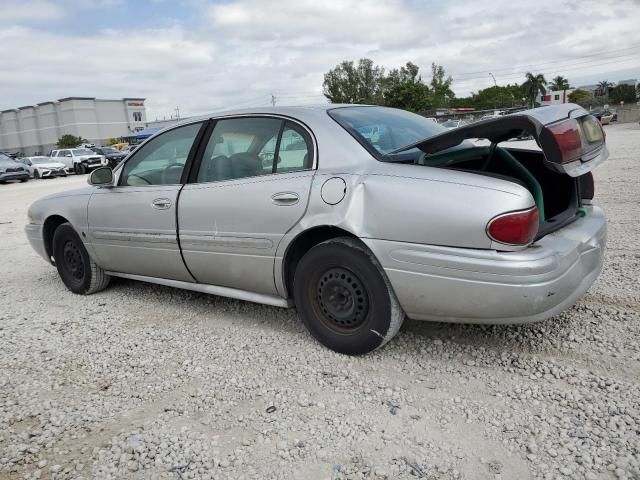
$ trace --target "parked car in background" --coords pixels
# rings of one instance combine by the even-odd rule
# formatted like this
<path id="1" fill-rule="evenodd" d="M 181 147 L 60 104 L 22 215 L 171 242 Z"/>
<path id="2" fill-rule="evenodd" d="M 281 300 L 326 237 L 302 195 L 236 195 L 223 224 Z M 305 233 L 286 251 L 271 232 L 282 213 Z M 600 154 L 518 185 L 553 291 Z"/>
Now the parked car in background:
<path id="1" fill-rule="evenodd" d="M 90 149 L 98 154 L 103 155 L 107 159 L 108 163 L 111 168 L 115 168 L 121 160 L 122 161 L 127 155 L 127 153 L 122 152 L 113 147 L 107 146 L 100 147 L 94 147 Z"/>
<path id="2" fill-rule="evenodd" d="M 43 156 L 34 156 L 30 157 L 24 157 L 20 159 L 20 162 L 26 165 L 31 177 L 36 178 L 51 178 L 61 176 L 66 176 L 67 174 L 64 164 L 58 161 L 52 161 L 51 157 Z"/>
<path id="3" fill-rule="evenodd" d="M 30 205 L 26 233 L 33 248 L 48 262 L 55 264 L 63 283 L 76 294 L 90 294 L 106 288 L 112 275 L 283 307 L 294 306 L 310 333 L 327 347 L 345 354 L 363 354 L 382 346 L 397 333 L 406 316 L 413 319 L 471 323 L 522 323 L 547 319 L 567 309 L 589 288 L 601 271 L 606 240 L 606 216 L 593 202 L 594 181 L 591 170 L 608 157 L 603 130 L 597 120 L 576 104 L 563 104 L 525 111 L 450 130 L 411 112 L 376 106 L 327 106 L 283 107 L 226 112 L 177 124 L 149 139 L 115 169 L 101 168 L 91 172 L 88 188 L 49 196 Z M 532 151 L 497 145 L 523 129 L 533 136 L 541 149 Z M 476 146 L 467 139 L 486 138 L 491 146 Z M 366 138 L 376 125 L 379 139 Z"/>
<path id="4" fill-rule="evenodd" d="M 84 174 L 96 168 L 108 165 L 108 161 L 103 155 L 97 154 L 91 150 L 86 148 L 74 148 L 72 149 L 66 149 L 52 150 L 50 158 L 54 161 L 63 163 L 68 173 Z"/>
<path id="5" fill-rule="evenodd" d="M 29 172 L 25 165 L 4 154 L 0 153 L 0 183 L 4 183 L 15 180 L 25 182 L 29 180 L 30 176 Z"/>
<path id="6" fill-rule="evenodd" d="M 462 120 L 458 119 L 452 119 L 446 121 L 441 124 L 444 127 L 448 129 L 453 129 L 461 127 L 467 124 L 466 123 L 466 122 Z"/>
<path id="7" fill-rule="evenodd" d="M 131 153 L 136 150 L 139 145 L 128 145 L 121 150 L 121 153 L 125 154 L 125 156 L 130 154 Z"/>
<path id="8" fill-rule="evenodd" d="M 492 113 L 483 115 L 480 119 L 480 120 L 484 120 L 496 118 L 501 117 L 505 115 L 505 113 L 506 112 L 497 110 Z"/>
<path id="9" fill-rule="evenodd" d="M 591 112 L 594 117 L 598 119 L 602 125 L 607 125 L 612 122 L 617 121 L 617 112 L 612 112 L 609 110 L 601 110 L 603 111 Z"/>

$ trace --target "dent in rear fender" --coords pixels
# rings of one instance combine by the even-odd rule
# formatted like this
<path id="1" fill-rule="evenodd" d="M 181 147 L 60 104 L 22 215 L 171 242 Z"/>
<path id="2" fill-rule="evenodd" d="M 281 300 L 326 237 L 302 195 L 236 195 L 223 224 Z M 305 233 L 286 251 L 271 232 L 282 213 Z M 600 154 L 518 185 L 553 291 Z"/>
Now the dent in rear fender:
<path id="1" fill-rule="evenodd" d="M 534 200 L 526 189 L 512 182 L 490 179 L 491 185 L 504 186 L 504 189 L 475 185 L 468 181 L 474 179 L 475 175 L 456 172 L 444 172 L 419 166 L 401 170 L 424 178 L 394 175 L 374 174 L 316 174 L 312 184 L 307 211 L 298 224 L 284 236 L 277 249 L 274 268 L 276 285 L 280 294 L 285 295 L 283 262 L 288 246 L 302 232 L 318 226 L 333 226 L 338 227 L 360 238 L 371 238 L 419 244 L 441 245 L 470 248 L 491 248 L 491 241 L 484 231 L 490 219 L 500 213 L 534 207 Z M 321 197 L 321 187 L 329 177 L 341 177 L 346 183 L 346 192 L 342 201 L 335 205 L 328 205 Z M 423 177 L 430 174 L 455 181 L 434 180 Z M 479 178 L 478 182 L 490 183 L 488 179 Z M 388 169 L 395 170 L 394 166 L 386 165 Z"/>

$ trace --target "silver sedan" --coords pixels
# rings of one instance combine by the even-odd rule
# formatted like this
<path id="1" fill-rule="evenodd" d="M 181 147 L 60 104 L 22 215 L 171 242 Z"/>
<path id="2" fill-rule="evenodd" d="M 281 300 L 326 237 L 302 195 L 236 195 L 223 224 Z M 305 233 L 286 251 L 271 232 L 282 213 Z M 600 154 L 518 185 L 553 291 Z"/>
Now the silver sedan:
<path id="1" fill-rule="evenodd" d="M 199 118 L 164 130 L 147 140 L 115 170 L 100 168 L 91 173 L 87 188 L 46 197 L 31 205 L 26 233 L 34 249 L 57 268 L 63 282 L 73 293 L 90 294 L 103 290 L 114 276 L 295 309 L 313 336 L 329 348 L 347 354 L 363 354 L 382 346 L 397 333 L 405 318 L 475 323 L 520 323 L 547 319 L 570 307 L 590 286 L 601 270 L 606 236 L 606 220 L 603 211 L 592 203 L 594 188 L 590 170 L 608 156 L 602 129 L 597 120 L 577 105 L 544 107 L 448 130 L 433 122 L 407 111 L 371 106 L 333 105 L 246 110 Z M 537 141 L 541 150 L 529 151 L 498 146 L 525 131 Z M 488 138 L 490 146 L 478 146 L 467 139 Z"/>

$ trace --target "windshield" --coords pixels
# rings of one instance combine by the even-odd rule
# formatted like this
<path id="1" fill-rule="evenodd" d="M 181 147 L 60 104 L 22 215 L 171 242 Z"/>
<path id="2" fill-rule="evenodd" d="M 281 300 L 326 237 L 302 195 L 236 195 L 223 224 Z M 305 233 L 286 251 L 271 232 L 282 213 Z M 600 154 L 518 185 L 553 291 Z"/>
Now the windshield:
<path id="1" fill-rule="evenodd" d="M 405 146 L 446 131 L 444 127 L 419 115 L 402 110 L 384 107 L 340 107 L 328 111 L 329 115 L 350 133 L 368 149 L 381 156 Z M 404 160 L 407 154 L 412 155 L 419 154 L 418 149 L 412 149 L 402 154 L 398 160 Z M 389 156 L 384 159 L 394 161 L 394 156 Z"/>
<path id="2" fill-rule="evenodd" d="M 73 149 L 72 152 L 74 156 L 91 155 L 96 155 L 94 154 L 96 153 L 89 149 Z"/>
<path id="3" fill-rule="evenodd" d="M 35 164 L 42 164 L 51 162 L 51 159 L 48 157 L 32 157 L 28 159 Z"/>
<path id="4" fill-rule="evenodd" d="M 456 127 L 458 126 L 460 121 L 458 120 L 449 120 L 443 123 L 442 124 L 443 127 Z"/>
<path id="5" fill-rule="evenodd" d="M 120 153 L 118 150 L 112 147 L 104 147 L 99 150 L 104 154 L 109 154 Z"/>

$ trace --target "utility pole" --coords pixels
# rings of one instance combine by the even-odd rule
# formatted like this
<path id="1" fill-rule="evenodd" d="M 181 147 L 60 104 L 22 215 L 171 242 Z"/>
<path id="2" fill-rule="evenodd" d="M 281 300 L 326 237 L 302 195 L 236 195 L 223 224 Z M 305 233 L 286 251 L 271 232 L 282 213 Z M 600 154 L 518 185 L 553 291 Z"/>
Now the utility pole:
<path id="1" fill-rule="evenodd" d="M 177 105 L 174 111 L 176 112 L 176 119 L 179 120 L 180 118 L 180 113 L 179 108 Z"/>
<path id="2" fill-rule="evenodd" d="M 276 96 L 272 94 L 271 97 L 271 103 L 274 108 L 276 105 Z"/>

